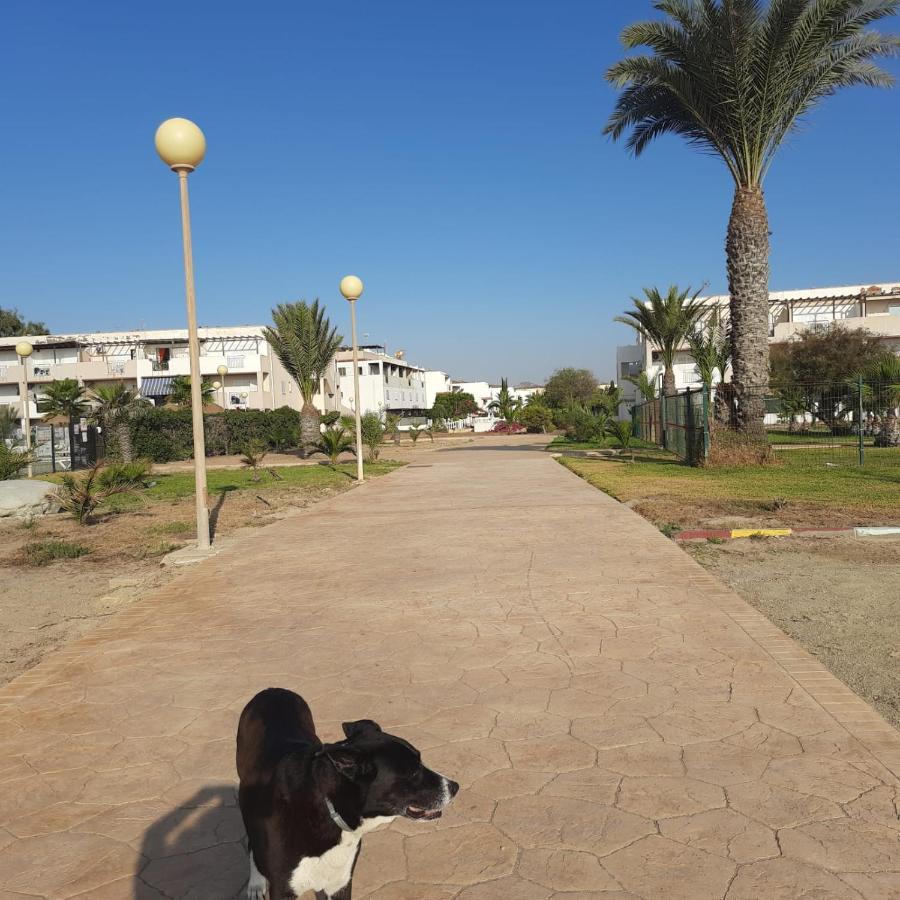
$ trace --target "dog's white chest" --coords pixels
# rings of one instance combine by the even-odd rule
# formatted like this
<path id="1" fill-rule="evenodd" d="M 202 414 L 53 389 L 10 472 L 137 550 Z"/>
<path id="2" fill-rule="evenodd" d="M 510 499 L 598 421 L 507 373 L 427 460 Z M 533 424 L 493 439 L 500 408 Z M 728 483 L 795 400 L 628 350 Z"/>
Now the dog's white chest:
<path id="1" fill-rule="evenodd" d="M 302 860 L 291 875 L 290 886 L 295 895 L 302 896 L 305 891 L 323 891 L 328 897 L 341 890 L 351 879 L 354 862 L 361 838 L 367 833 L 381 825 L 392 821 L 392 817 L 381 817 L 367 820 L 357 829 L 351 832 L 341 832 L 341 842 L 319 857 L 307 857 Z"/>

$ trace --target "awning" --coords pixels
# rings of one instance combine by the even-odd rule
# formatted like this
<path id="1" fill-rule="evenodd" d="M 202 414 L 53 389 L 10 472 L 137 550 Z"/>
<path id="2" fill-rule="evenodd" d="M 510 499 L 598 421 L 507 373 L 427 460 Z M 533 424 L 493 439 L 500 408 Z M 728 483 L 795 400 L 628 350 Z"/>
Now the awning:
<path id="1" fill-rule="evenodd" d="M 172 392 L 172 384 L 175 376 L 145 377 L 141 382 L 139 391 L 142 396 L 152 398 L 169 396 Z"/>

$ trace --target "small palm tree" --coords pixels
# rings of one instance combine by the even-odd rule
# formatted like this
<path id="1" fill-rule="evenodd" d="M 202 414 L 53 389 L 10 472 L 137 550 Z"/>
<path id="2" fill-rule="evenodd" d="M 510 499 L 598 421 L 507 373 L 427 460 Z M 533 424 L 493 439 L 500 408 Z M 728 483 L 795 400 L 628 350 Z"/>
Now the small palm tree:
<path id="1" fill-rule="evenodd" d="M 712 389 L 716 371 L 721 381 L 725 380 L 731 357 L 730 335 L 722 319 L 719 309 L 715 308 L 702 327 L 690 332 L 687 339 L 703 385 L 708 390 Z"/>
<path id="2" fill-rule="evenodd" d="M 694 146 L 721 157 L 733 178 L 735 189 L 726 247 L 733 333 L 734 379 L 742 431 L 760 427 L 765 409 L 759 391 L 768 379 L 769 228 L 763 183 L 780 146 L 817 104 L 842 88 L 855 85 L 890 86 L 894 79 L 872 61 L 896 53 L 900 41 L 867 28 L 897 12 L 899 0 L 773 0 L 765 5 L 759 0 L 659 0 L 654 4 L 664 17 L 631 25 L 621 34 L 626 50 L 648 47 L 650 52 L 627 57 L 608 69 L 607 78 L 621 93 L 604 131 L 616 140 L 628 133 L 627 147 L 637 156 L 657 137 L 678 133 Z"/>
<path id="3" fill-rule="evenodd" d="M 354 440 L 346 432 L 342 427 L 327 429 L 321 433 L 319 441 L 314 450 L 327 456 L 332 466 L 337 465 L 340 455 L 345 452 L 355 452 Z"/>
<path id="4" fill-rule="evenodd" d="M 618 441 L 622 450 L 627 452 L 631 449 L 631 462 L 634 463 L 634 453 L 632 447 L 634 436 L 634 430 L 632 420 L 620 420 L 616 419 L 609 422 L 607 426 L 607 432 Z"/>
<path id="5" fill-rule="evenodd" d="M 634 385 L 644 402 L 653 402 L 656 398 L 657 393 L 655 381 L 650 379 L 646 371 L 642 371 L 636 376 L 625 376 L 625 380 Z"/>
<path id="6" fill-rule="evenodd" d="M 93 414 L 108 432 L 115 435 L 119 453 L 124 462 L 132 462 L 133 456 L 131 434 L 131 419 L 142 408 L 148 405 L 148 401 L 141 397 L 137 392 L 126 386 L 123 381 L 96 386 L 87 396 L 94 405 Z"/>
<path id="7" fill-rule="evenodd" d="M 191 393 L 191 380 L 189 376 L 180 375 L 173 377 L 168 400 L 170 405 L 180 407 L 190 407 L 192 402 Z M 212 402 L 215 391 L 211 381 L 201 380 L 201 404 L 205 406 Z"/>
<path id="8" fill-rule="evenodd" d="M 673 284 L 664 297 L 657 288 L 644 288 L 645 299 L 632 298 L 633 308 L 614 320 L 633 327 L 638 334 L 657 348 L 664 366 L 663 393 L 667 396 L 676 394 L 674 367 L 676 353 L 686 341 L 704 311 L 704 305 L 697 302 L 698 292 L 689 299 L 690 289 L 681 291 Z"/>
<path id="9" fill-rule="evenodd" d="M 501 378 L 501 387 L 497 399 L 488 404 L 488 409 L 499 414 L 506 424 L 510 425 L 514 424 L 517 420 L 522 407 L 521 400 L 513 396 L 508 387 L 508 380 L 505 378 Z"/>
<path id="10" fill-rule="evenodd" d="M 62 476 L 59 490 L 57 495 L 61 506 L 74 517 L 79 524 L 87 524 L 91 521 L 96 508 L 105 503 L 114 495 L 133 493 L 146 485 L 151 469 L 151 464 L 144 459 L 129 463 L 115 463 L 105 467 L 99 462 L 80 477 L 67 472 Z"/>
<path id="11" fill-rule="evenodd" d="M 408 429 L 408 434 L 410 438 L 414 445 L 417 444 L 418 439 L 420 435 L 424 429 L 420 426 L 415 425 L 411 425 Z"/>
<path id="12" fill-rule="evenodd" d="M 310 306 L 304 301 L 279 305 L 272 310 L 273 326 L 264 329 L 265 336 L 284 368 L 297 384 L 303 399 L 301 414 L 301 449 L 304 454 L 316 446 L 320 438 L 320 414 L 312 402 L 329 365 L 340 347 L 343 338 L 325 315 L 325 310 L 316 299 Z"/>
<path id="13" fill-rule="evenodd" d="M 260 439 L 251 439 L 244 447 L 242 451 L 241 462 L 243 467 L 252 470 L 251 482 L 259 482 L 261 478 L 259 469 L 269 451 L 268 445 Z"/>
<path id="14" fill-rule="evenodd" d="M 865 380 L 869 384 L 870 400 L 869 405 L 874 408 L 881 418 L 881 426 L 875 440 L 875 445 L 881 447 L 900 447 L 900 416 L 897 411 L 900 406 L 900 358 L 891 353 L 887 354 L 865 372 Z"/>

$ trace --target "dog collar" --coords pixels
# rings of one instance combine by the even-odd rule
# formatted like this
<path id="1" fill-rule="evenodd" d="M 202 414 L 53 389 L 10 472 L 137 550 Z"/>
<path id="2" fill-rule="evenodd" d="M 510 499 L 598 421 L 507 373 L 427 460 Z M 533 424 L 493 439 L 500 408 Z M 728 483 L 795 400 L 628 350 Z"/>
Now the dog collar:
<path id="1" fill-rule="evenodd" d="M 351 832 L 353 831 L 336 810 L 329 798 L 325 797 L 325 801 L 329 814 L 333 822 L 344 832 Z"/>

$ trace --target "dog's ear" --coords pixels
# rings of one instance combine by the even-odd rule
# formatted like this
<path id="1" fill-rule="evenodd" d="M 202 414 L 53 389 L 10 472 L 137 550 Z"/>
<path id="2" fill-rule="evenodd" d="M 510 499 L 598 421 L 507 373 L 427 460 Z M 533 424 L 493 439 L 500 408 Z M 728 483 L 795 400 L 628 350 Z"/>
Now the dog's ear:
<path id="1" fill-rule="evenodd" d="M 323 752 L 341 776 L 353 781 L 364 775 L 369 763 L 364 754 L 357 749 L 344 743 L 337 744 L 326 744 L 323 748 Z"/>
<path id="2" fill-rule="evenodd" d="M 342 726 L 345 736 L 350 740 L 368 733 L 382 731 L 379 724 L 371 720 L 359 720 L 354 722 L 345 722 Z"/>

